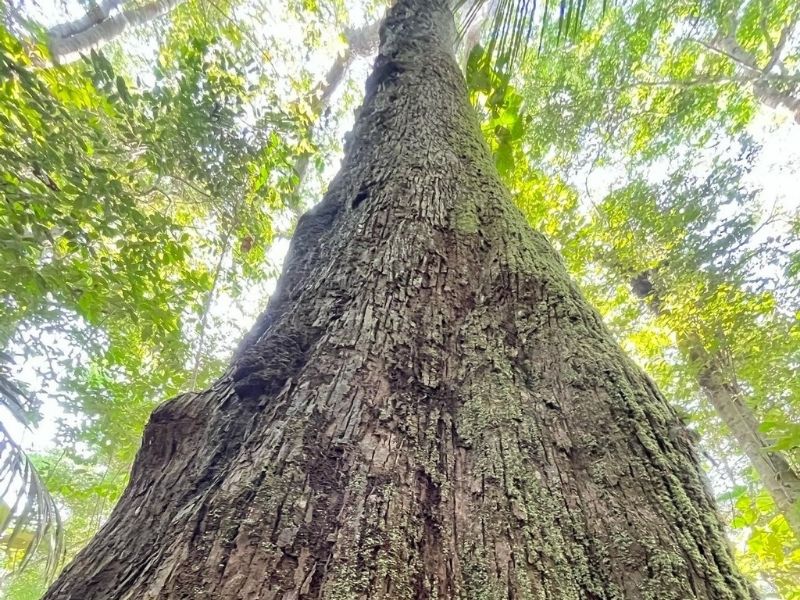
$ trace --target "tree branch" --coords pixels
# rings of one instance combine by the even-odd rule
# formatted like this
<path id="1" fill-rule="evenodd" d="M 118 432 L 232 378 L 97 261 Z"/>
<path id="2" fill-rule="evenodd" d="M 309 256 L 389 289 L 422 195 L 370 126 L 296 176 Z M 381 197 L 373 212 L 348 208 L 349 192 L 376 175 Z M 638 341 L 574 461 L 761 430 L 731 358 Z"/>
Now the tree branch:
<path id="1" fill-rule="evenodd" d="M 639 87 L 665 87 L 688 88 L 709 85 L 715 85 L 729 83 L 750 83 L 755 84 L 759 82 L 767 83 L 778 81 L 792 83 L 800 83 L 800 74 L 795 75 L 759 74 L 758 76 L 736 75 L 732 76 L 708 77 L 700 77 L 690 80 L 662 80 L 636 81 L 614 89 L 618 91 L 624 89 Z"/>
<path id="2" fill-rule="evenodd" d="M 61 64 L 75 60 L 83 53 L 90 49 L 99 47 L 109 42 L 119 35 L 129 27 L 136 26 L 149 22 L 167 13 L 180 4 L 184 0 L 157 0 L 140 7 L 122 11 L 108 18 L 102 20 L 68 37 L 51 37 L 50 48 L 55 63 Z M 121 3 L 121 0 L 107 0 L 107 3 Z"/>
<path id="3" fill-rule="evenodd" d="M 111 12 L 116 8 L 123 4 L 124 0 L 103 0 L 99 5 L 93 1 L 90 8 L 84 16 L 78 19 L 56 25 L 48 30 L 48 37 L 52 39 L 57 38 L 66 38 L 85 31 L 99 24 L 109 18 Z"/>
<path id="4" fill-rule="evenodd" d="M 772 70 L 776 64 L 781 64 L 781 54 L 788 40 L 791 36 L 797 23 L 797 15 L 795 15 L 791 22 L 782 30 L 777 43 L 771 49 L 771 55 L 769 60 L 763 71 L 768 72 Z"/>
<path id="5" fill-rule="evenodd" d="M 758 66 L 752 56 L 747 53 L 732 37 L 719 37 L 720 46 L 694 38 L 689 38 L 689 40 L 702 46 L 712 52 L 725 57 L 748 70 L 760 74 L 763 72 Z"/>

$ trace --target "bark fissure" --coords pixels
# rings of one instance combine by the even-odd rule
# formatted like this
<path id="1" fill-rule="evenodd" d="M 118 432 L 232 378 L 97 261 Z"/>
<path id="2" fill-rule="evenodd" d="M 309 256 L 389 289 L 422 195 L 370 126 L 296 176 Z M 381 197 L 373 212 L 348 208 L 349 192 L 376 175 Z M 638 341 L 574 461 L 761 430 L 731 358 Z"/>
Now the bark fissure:
<path id="1" fill-rule="evenodd" d="M 567 276 L 563 265 L 544 237 L 531 231 L 498 179 L 452 51 L 456 30 L 445 0 L 398 0 L 382 26 L 379 56 L 340 171 L 320 204 L 299 221 L 278 288 L 224 377 L 209 391 L 172 400 L 153 415 L 128 489 L 103 530 L 56 582 L 46 598 L 125 599 L 493 599 L 748 598 L 750 591 L 733 566 L 724 535 L 690 446 L 669 432 L 681 426 L 663 398 L 623 354 Z M 124 581 L 122 570 L 136 569 L 136 577 Z"/>

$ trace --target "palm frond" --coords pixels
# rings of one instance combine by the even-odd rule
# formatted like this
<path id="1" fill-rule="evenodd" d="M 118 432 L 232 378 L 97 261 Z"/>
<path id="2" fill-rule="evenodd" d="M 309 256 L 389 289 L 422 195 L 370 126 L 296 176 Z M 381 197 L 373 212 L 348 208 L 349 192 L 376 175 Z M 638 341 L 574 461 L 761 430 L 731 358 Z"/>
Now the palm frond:
<path id="1" fill-rule="evenodd" d="M 32 406 L 31 400 L 25 393 L 13 380 L 9 374 L 7 366 L 12 360 L 11 356 L 4 352 L 0 352 L 0 406 L 4 406 L 12 415 L 17 421 L 25 425 L 29 425 L 29 416 Z"/>
<path id="2" fill-rule="evenodd" d="M 510 72 L 515 64 L 524 58 L 530 44 L 532 35 L 537 23 L 540 29 L 538 51 L 541 52 L 545 33 L 551 27 L 557 27 L 557 40 L 576 36 L 584 20 L 591 0 L 559 0 L 557 6 L 549 0 L 545 0 L 541 8 L 536 0 L 455 0 L 454 7 L 461 16 L 460 21 L 459 34 L 462 38 L 464 33 L 482 19 L 490 24 L 489 41 L 486 49 L 488 57 L 498 72 Z M 607 0 L 602 0 L 602 11 L 605 12 Z"/>
<path id="3" fill-rule="evenodd" d="M 30 458 L 10 434 L 4 425 L 0 422 L 0 545 L 4 546 L 8 558 L 7 565 L 12 572 L 22 570 L 29 564 L 37 550 L 45 549 L 45 574 L 48 578 L 53 575 L 64 553 L 64 534 L 61 519 L 56 505 Z M 17 420 L 26 427 L 30 425 L 31 400 L 13 380 L 0 362 L 0 404 Z M 0 361 L 6 358 L 3 354 Z"/>

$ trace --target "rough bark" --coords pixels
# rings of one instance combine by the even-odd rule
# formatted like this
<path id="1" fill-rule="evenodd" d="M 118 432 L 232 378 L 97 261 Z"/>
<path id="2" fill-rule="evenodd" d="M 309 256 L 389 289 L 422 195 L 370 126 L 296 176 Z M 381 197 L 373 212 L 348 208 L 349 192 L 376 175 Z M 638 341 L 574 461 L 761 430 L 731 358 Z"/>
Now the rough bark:
<path id="1" fill-rule="evenodd" d="M 121 34 L 129 27 L 133 27 L 147 23 L 164 15 L 184 1 L 182 0 L 158 0 L 135 8 L 119 11 L 111 17 L 109 11 L 122 2 L 107 2 L 101 5 L 109 10 L 94 16 L 90 13 L 86 18 L 75 23 L 58 26 L 51 31 L 56 33 L 50 36 L 49 46 L 54 62 L 61 64 L 76 60 L 83 53 L 106 44 Z"/>
<path id="2" fill-rule="evenodd" d="M 746 396 L 732 373 L 732 367 L 717 354 L 709 353 L 699 335 L 690 331 L 678 333 L 678 348 L 689 363 L 697 368 L 697 382 L 700 388 L 758 475 L 764 487 L 774 500 L 778 509 L 784 516 L 792 529 L 800 540 L 800 478 L 781 453 L 770 449 L 773 443 L 760 432 L 758 419 L 745 400 Z M 648 307 L 656 316 L 662 313 L 662 297 L 652 280 L 652 275 L 642 274 L 633 281 L 632 288 L 634 294 L 646 301 Z"/>
<path id="3" fill-rule="evenodd" d="M 320 204 L 300 220 L 278 289 L 224 377 L 205 393 L 180 396 L 153 412 L 127 489 L 104 528 L 50 589 L 46 599 L 468 599 L 735 599 L 751 597 L 749 588 L 735 570 L 721 526 L 684 430 L 651 381 L 622 354 L 596 314 L 584 301 L 544 237 L 531 231 L 499 182 L 452 53 L 454 26 L 444 0 L 398 0 L 382 28 L 380 53 L 341 170 Z"/>

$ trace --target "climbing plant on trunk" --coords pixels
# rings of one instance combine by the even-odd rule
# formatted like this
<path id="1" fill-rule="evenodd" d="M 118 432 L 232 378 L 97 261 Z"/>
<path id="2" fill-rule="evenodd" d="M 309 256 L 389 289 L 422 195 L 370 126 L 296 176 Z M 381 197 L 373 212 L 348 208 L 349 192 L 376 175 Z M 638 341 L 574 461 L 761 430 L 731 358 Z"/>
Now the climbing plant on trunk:
<path id="1" fill-rule="evenodd" d="M 747 598 L 753 595 L 735 568 L 701 472 L 681 424 L 651 381 L 622 354 L 543 236 L 530 230 L 498 179 L 453 55 L 454 22 L 445 0 L 398 0 L 382 27 L 380 52 L 340 172 L 319 205 L 300 219 L 277 291 L 224 375 L 206 392 L 181 395 L 158 408 L 151 417 L 126 491 L 106 525 L 52 586 L 47 599 L 198 598 Z"/>

